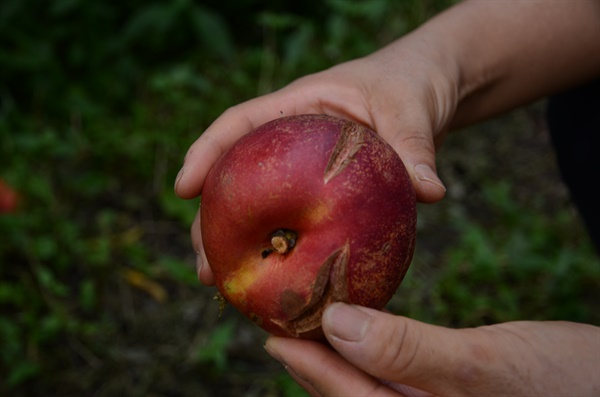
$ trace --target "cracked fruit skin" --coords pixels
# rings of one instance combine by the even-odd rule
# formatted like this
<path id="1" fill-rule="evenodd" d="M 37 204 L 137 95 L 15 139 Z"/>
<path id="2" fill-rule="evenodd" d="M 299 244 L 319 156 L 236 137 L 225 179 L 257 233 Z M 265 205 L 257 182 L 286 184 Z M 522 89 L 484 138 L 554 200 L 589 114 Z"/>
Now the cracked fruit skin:
<path id="1" fill-rule="evenodd" d="M 325 307 L 336 300 L 379 309 L 383 308 L 395 292 L 409 267 L 414 250 L 416 230 L 416 197 L 408 174 L 397 153 L 374 132 L 357 123 L 325 115 L 301 115 L 280 118 L 265 124 L 243 137 L 217 161 L 207 176 L 203 190 L 201 208 L 201 225 L 204 248 L 219 291 L 225 299 L 259 326 L 274 335 L 322 339 L 321 316 Z"/>

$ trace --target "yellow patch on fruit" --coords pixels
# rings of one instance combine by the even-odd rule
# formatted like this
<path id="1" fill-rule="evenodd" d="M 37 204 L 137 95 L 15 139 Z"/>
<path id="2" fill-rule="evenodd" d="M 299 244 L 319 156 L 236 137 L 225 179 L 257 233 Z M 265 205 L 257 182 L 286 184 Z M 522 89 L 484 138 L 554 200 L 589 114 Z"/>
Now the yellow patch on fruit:
<path id="1" fill-rule="evenodd" d="M 246 301 L 244 299 L 246 292 L 258 279 L 262 278 L 265 268 L 257 265 L 256 261 L 251 261 L 251 262 L 242 267 L 231 275 L 231 276 L 223 282 L 223 287 L 225 295 L 231 297 L 235 297 L 235 300 L 239 302 Z"/>

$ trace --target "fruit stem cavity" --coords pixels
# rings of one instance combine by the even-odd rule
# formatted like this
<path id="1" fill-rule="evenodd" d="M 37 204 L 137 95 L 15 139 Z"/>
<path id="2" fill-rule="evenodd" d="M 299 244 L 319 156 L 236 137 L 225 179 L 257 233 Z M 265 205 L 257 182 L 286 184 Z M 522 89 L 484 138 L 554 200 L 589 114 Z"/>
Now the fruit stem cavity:
<path id="1" fill-rule="evenodd" d="M 297 238 L 297 233 L 293 231 L 283 229 L 279 229 L 271 235 L 271 243 L 273 250 L 280 254 L 286 254 L 295 246 Z"/>

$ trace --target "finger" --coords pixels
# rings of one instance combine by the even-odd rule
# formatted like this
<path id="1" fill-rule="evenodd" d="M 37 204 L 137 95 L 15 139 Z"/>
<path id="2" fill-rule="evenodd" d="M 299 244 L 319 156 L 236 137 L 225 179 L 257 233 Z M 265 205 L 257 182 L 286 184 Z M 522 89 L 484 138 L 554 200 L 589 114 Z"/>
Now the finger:
<path id="1" fill-rule="evenodd" d="M 422 391 L 418 389 L 405 385 L 384 380 L 379 380 L 384 384 L 394 390 L 398 392 L 403 396 L 408 397 L 433 397 L 434 395 L 430 393 Z"/>
<path id="2" fill-rule="evenodd" d="M 215 284 L 214 274 L 213 274 L 205 254 L 202 242 L 201 233 L 200 210 L 199 208 L 191 228 L 191 236 L 192 244 L 196 257 L 196 269 L 199 280 L 204 284 L 210 286 Z"/>
<path id="3" fill-rule="evenodd" d="M 374 376 L 394 382 L 411 386 L 438 395 L 451 395 L 457 391 L 452 389 L 463 380 L 477 379 L 480 372 L 476 365 L 478 357 L 473 355 L 473 351 L 477 351 L 476 341 L 472 339 L 473 350 L 468 350 L 465 343 L 458 336 L 459 331 L 435 326 L 362 307 L 336 303 L 328 307 L 323 316 L 323 330 L 332 347 L 350 362 Z"/>
<path id="4" fill-rule="evenodd" d="M 435 159 L 436 150 L 431 130 L 430 121 L 427 117 L 419 115 L 419 109 L 408 109 L 399 118 L 383 118 L 376 127 L 380 135 L 391 145 L 401 158 L 411 178 L 419 202 L 430 203 L 437 202 L 444 197 L 446 190 L 445 186 L 437 175 Z M 404 116 L 406 114 L 411 116 Z"/>
<path id="5" fill-rule="evenodd" d="M 358 369 L 325 345 L 318 342 L 297 339 L 274 337 L 270 337 L 267 341 L 265 347 L 268 353 L 282 363 L 293 376 L 308 391 L 319 396 L 368 396 L 397 397 L 401 395 L 373 377 Z"/>
<path id="6" fill-rule="evenodd" d="M 322 397 L 321 393 L 320 393 L 307 381 L 299 375 L 296 372 L 293 368 L 286 364 L 282 363 L 287 373 L 293 378 L 295 382 L 299 385 L 312 397 Z"/>
<path id="7" fill-rule="evenodd" d="M 177 177 L 175 188 L 176 193 L 183 198 L 193 198 L 200 194 L 205 178 L 212 166 L 223 153 L 236 142 L 239 138 L 265 122 L 278 118 L 283 110 L 275 101 L 276 96 L 272 94 L 251 100 L 230 108 L 214 121 L 190 147 L 184 159 L 184 164 Z"/>

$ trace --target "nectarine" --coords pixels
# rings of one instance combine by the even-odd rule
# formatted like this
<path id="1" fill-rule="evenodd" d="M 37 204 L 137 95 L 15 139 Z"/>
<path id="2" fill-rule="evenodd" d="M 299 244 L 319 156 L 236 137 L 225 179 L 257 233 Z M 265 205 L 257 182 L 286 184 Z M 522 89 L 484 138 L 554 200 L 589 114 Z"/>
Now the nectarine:
<path id="1" fill-rule="evenodd" d="M 219 291 L 226 300 L 257 324 L 272 334 L 297 337 L 318 338 L 322 335 L 320 324 L 323 310 L 331 302 L 342 301 L 380 309 L 389 301 L 405 275 L 413 255 L 416 229 L 416 198 L 408 173 L 396 152 L 373 131 L 357 123 L 326 115 L 301 115 L 280 118 L 263 125 L 243 137 L 219 159 L 208 174 L 203 190 L 201 205 L 201 224 L 203 244 Z"/>

